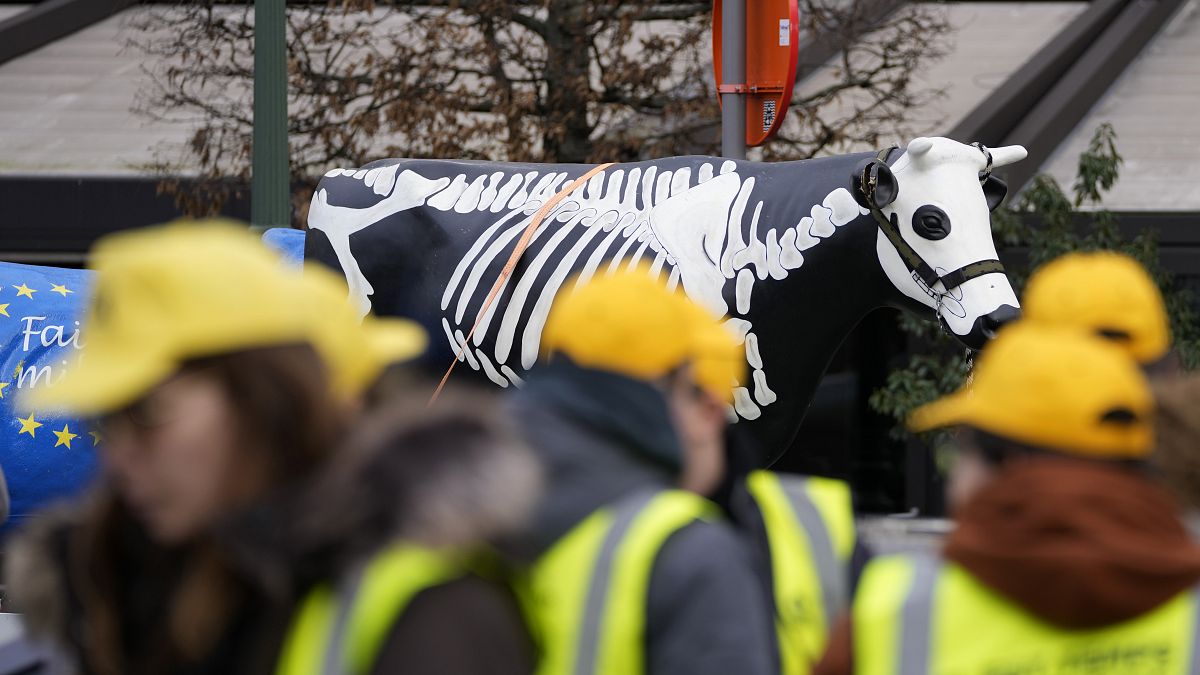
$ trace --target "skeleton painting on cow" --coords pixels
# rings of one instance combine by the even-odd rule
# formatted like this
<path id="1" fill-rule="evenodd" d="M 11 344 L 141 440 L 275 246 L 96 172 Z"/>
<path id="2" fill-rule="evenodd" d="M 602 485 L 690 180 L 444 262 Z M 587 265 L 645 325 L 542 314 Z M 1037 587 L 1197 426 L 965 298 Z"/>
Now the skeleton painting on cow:
<path id="1" fill-rule="evenodd" d="M 902 149 L 791 162 L 759 163 L 690 156 L 614 165 L 599 172 L 550 210 L 494 304 L 481 316 L 484 299 L 533 215 L 548 199 L 591 168 L 585 165 L 527 164 L 395 159 L 328 173 L 316 190 L 310 210 L 307 255 L 342 269 L 359 310 L 415 316 L 442 333 L 447 346 L 501 387 L 517 386 L 537 358 L 541 332 L 555 294 L 572 278 L 580 283 L 624 266 L 648 263 L 650 272 L 725 320 L 743 342 L 750 375 L 736 390 L 735 411 L 774 456 L 786 449 L 837 346 L 865 314 L 880 306 L 901 306 L 934 318 L 968 347 L 980 348 L 1000 324 L 1015 317 L 1019 303 L 997 260 L 988 216 L 1004 196 L 1004 187 L 989 170 L 1025 157 L 1019 145 L 988 150 L 942 138 L 917 138 Z"/>

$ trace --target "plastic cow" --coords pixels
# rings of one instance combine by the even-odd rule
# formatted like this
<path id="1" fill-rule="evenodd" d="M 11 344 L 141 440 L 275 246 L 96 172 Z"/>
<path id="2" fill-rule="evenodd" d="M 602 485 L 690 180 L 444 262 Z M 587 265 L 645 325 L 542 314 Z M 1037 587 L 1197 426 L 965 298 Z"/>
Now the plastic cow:
<path id="1" fill-rule="evenodd" d="M 326 174 L 312 199 L 306 255 L 342 269 L 360 310 L 414 316 L 440 329 L 456 353 L 477 321 L 481 321 L 462 358 L 501 387 L 519 385 L 538 354 L 541 333 L 554 296 L 576 273 L 580 281 L 644 261 L 667 286 L 681 287 L 691 298 L 725 320 L 744 342 L 750 377 L 736 389 L 736 412 L 774 456 L 788 448 L 823 373 L 841 341 L 868 312 L 885 305 L 908 308 L 936 319 L 968 347 L 979 348 L 1001 324 L 1018 316 L 1018 301 L 997 259 L 988 217 L 1007 191 L 990 170 L 1026 157 L 1020 145 L 989 149 L 941 138 L 916 138 L 906 148 L 793 162 L 759 163 L 700 156 L 678 157 L 610 166 L 562 200 L 540 226 L 517 269 L 485 317 L 478 316 L 484 300 L 523 231 L 544 202 L 591 166 L 393 159 Z"/>

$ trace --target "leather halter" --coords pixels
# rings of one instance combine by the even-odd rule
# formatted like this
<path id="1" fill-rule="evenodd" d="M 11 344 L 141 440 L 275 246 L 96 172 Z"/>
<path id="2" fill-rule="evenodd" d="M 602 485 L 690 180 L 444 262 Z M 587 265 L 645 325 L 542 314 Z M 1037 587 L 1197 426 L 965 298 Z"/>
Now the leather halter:
<path id="1" fill-rule="evenodd" d="M 999 259 L 987 259 L 974 262 L 942 275 L 938 274 L 902 236 L 897 216 L 894 212 L 889 219 L 875 204 L 874 193 L 877 186 L 877 171 L 871 171 L 875 164 L 887 165 L 888 160 L 896 145 L 880 151 L 875 159 L 864 167 L 860 184 L 868 208 L 881 230 L 896 250 L 909 271 L 921 279 L 931 293 L 944 295 L 972 279 L 991 273 L 1004 273 L 1005 269 Z M 978 146 L 988 159 L 988 167 L 980 176 L 981 182 L 987 178 L 991 168 L 991 156 L 984 147 Z M 934 287 L 937 282 L 942 282 L 944 291 L 938 291 Z"/>

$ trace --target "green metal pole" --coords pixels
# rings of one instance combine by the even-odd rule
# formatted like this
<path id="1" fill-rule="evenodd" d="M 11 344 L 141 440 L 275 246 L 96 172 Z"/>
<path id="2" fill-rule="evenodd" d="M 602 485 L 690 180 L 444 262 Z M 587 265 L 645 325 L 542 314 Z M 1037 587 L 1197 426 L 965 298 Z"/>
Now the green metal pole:
<path id="1" fill-rule="evenodd" d="M 289 191 L 289 157 L 287 133 L 287 93 L 285 0 L 254 0 L 254 89 L 252 150 L 251 221 L 257 227 L 286 227 L 290 225 L 291 213 Z"/>

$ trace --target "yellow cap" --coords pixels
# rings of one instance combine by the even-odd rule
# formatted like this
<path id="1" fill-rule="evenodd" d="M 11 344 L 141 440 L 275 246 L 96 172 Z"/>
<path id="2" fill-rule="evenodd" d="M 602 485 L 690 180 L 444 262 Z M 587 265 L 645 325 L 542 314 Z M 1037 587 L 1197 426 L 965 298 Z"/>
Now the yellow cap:
<path id="1" fill-rule="evenodd" d="M 1107 251 L 1085 253 L 1071 253 L 1058 258 L 1041 267 L 1029 280 L 1022 303 L 1025 319 L 1042 323 L 1074 326 L 1105 336 L 1123 346 L 1140 363 L 1150 363 L 1162 357 L 1170 347 L 1170 329 L 1164 302 L 1159 289 L 1145 269 L 1135 260 L 1125 255 Z"/>
<path id="2" fill-rule="evenodd" d="M 329 364 L 335 389 L 340 393 L 353 396 L 361 393 L 370 386 L 388 365 L 409 360 L 421 354 L 428 343 L 425 331 L 416 322 L 395 318 L 382 319 L 369 315 L 361 321 L 349 300 L 346 286 L 341 278 L 326 268 L 316 265 L 307 265 L 294 286 L 298 302 L 306 306 L 312 321 L 312 342 Z"/>
<path id="3" fill-rule="evenodd" d="M 957 392 L 914 411 L 908 425 L 915 431 L 962 425 L 1036 447 L 1100 459 L 1142 458 L 1149 453 L 1153 440 L 1152 423 L 1153 399 L 1143 374 L 1125 351 L 1102 339 L 1072 329 L 1040 325 L 1022 321 L 1003 329 L 981 354 L 972 382 Z"/>
<path id="4" fill-rule="evenodd" d="M 562 295 L 555 301 L 542 336 L 543 354 L 564 353 L 580 366 L 615 372 L 640 380 L 655 380 L 686 364 L 691 363 L 696 384 L 727 402 L 732 401 L 733 388 L 744 372 L 743 358 L 735 338 L 720 322 L 681 293 L 670 291 L 644 266 L 595 279 Z"/>
<path id="5" fill-rule="evenodd" d="M 389 364 L 414 357 L 424 349 L 426 338 L 420 327 L 409 321 L 368 318 L 361 324 L 347 298 L 346 286 L 327 270 L 309 268 L 300 275 L 282 265 L 276 254 L 242 226 L 222 221 L 181 222 L 112 236 L 100 241 L 92 255 L 92 266 L 97 273 L 92 303 L 83 324 L 85 345 L 80 358 L 55 385 L 30 390 L 23 405 L 93 415 L 115 410 L 136 400 L 190 359 L 256 347 L 298 343 L 311 343 L 328 367 L 336 394 L 360 394 Z"/>
<path id="6" fill-rule="evenodd" d="M 224 221 L 180 222 L 103 238 L 92 251 L 91 266 L 97 272 L 91 303 L 83 323 L 85 345 L 80 359 L 66 370 L 63 378 L 53 385 L 30 390 L 24 404 L 38 408 L 50 407 L 83 415 L 99 414 L 125 406 L 170 375 L 187 359 L 245 348 L 306 341 L 310 322 L 302 304 L 295 302 L 287 285 L 281 281 L 286 276 L 275 254 L 244 228 Z"/>

